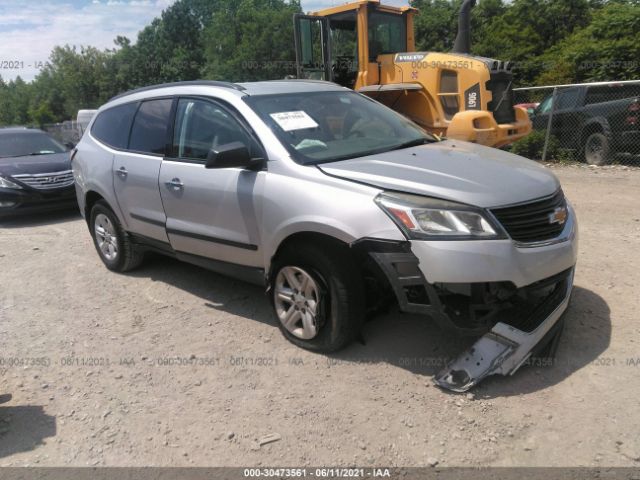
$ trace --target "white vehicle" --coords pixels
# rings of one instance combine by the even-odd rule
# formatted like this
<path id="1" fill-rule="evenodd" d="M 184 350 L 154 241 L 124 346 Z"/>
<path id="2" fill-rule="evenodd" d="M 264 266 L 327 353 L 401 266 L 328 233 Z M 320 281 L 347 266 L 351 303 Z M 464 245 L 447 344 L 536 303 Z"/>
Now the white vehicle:
<path id="1" fill-rule="evenodd" d="M 83 110 L 79 110 L 77 114 L 77 118 L 76 120 L 79 136 L 82 137 L 92 119 L 98 110 L 90 110 L 87 109 Z"/>

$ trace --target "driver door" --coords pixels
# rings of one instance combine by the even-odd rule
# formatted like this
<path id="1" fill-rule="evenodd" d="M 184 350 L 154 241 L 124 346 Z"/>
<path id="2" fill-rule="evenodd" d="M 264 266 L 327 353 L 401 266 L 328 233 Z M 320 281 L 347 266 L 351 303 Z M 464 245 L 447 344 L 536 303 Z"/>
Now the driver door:
<path id="1" fill-rule="evenodd" d="M 205 162 L 209 151 L 219 146 L 238 141 L 243 143 L 257 156 L 263 156 L 256 151 L 261 150 L 249 129 L 235 112 L 213 99 L 199 98 L 180 98 L 177 105 L 173 138 L 172 154 L 163 159 L 159 179 L 160 190 L 166 216 L 166 231 L 174 251 L 245 266 L 256 267 L 262 265 L 259 232 L 265 171 L 253 171 L 240 168 L 225 168 L 205 169 Z"/>

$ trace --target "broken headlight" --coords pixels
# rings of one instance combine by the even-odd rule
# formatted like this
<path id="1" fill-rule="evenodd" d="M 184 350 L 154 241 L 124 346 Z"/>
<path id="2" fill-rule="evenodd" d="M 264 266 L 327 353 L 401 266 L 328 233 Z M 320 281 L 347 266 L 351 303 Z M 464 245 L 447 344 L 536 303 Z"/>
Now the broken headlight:
<path id="1" fill-rule="evenodd" d="M 392 219 L 410 239 L 439 240 L 496 239 L 507 238 L 500 226 L 482 209 L 450 201 L 416 195 L 392 192 L 384 192 L 376 197 L 375 201 Z"/>

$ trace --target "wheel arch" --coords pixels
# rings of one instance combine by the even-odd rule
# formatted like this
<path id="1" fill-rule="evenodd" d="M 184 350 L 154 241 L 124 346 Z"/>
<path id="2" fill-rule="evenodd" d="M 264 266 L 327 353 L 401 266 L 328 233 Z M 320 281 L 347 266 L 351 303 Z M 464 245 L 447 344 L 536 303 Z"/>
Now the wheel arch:
<path id="1" fill-rule="evenodd" d="M 84 198 L 84 217 L 88 225 L 90 221 L 91 211 L 93 207 L 97 202 L 101 200 L 106 201 L 102 195 L 97 192 L 93 190 L 86 191 Z"/>
<path id="2" fill-rule="evenodd" d="M 580 143 L 579 147 L 583 149 L 589 135 L 596 133 L 601 133 L 611 139 L 611 129 L 608 122 L 605 118 L 597 117 L 590 120 L 584 124 L 581 134 L 580 139 Z"/>
<path id="3" fill-rule="evenodd" d="M 283 252 L 297 244 L 295 243 L 313 244 L 321 246 L 331 245 L 331 246 L 349 249 L 350 242 L 351 238 L 346 236 L 341 232 L 335 232 L 336 234 L 330 233 L 325 227 L 324 231 L 314 230 L 301 230 L 293 232 L 280 240 L 270 256 L 267 264 L 265 270 L 267 277 L 267 282 L 270 283 L 273 273 L 273 268 L 275 264 L 275 259 Z"/>

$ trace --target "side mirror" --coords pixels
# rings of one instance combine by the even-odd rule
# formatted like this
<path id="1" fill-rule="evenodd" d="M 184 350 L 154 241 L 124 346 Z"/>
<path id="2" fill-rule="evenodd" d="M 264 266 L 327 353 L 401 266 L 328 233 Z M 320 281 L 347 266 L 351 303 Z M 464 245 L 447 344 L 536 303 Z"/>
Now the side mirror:
<path id="1" fill-rule="evenodd" d="M 263 165 L 263 159 L 252 158 L 248 148 L 241 142 L 231 142 L 212 149 L 208 152 L 205 168 L 209 169 L 218 168 L 255 168 Z"/>

